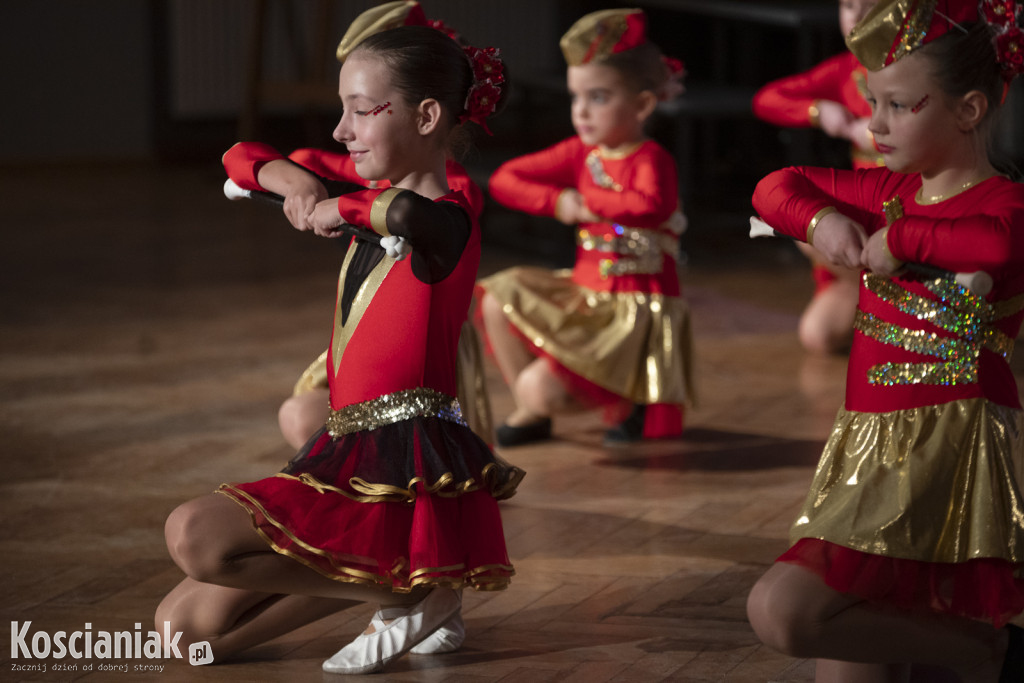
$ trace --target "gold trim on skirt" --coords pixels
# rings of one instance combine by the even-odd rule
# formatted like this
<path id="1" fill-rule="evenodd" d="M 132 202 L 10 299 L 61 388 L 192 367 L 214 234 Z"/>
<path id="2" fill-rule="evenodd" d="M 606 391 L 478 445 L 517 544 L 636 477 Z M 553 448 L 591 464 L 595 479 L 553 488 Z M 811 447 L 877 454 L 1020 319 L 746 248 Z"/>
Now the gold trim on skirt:
<path id="1" fill-rule="evenodd" d="M 871 554 L 929 562 L 955 563 L 980 558 L 997 558 L 1024 563 L 1024 508 L 1021 497 L 1021 473 L 1024 466 L 1024 412 L 992 403 L 984 399 L 970 399 L 937 405 L 883 413 L 864 413 L 840 410 L 801 513 L 790 534 L 792 543 L 802 538 L 816 538 Z"/>
<path id="2" fill-rule="evenodd" d="M 614 293 L 590 290 L 573 283 L 570 270 L 553 271 L 534 267 L 513 267 L 480 281 L 480 285 L 501 304 L 509 322 L 537 347 L 572 372 L 605 389 L 635 403 L 683 404 L 694 399 L 692 376 L 692 345 L 689 308 L 684 298 L 639 292 Z"/>

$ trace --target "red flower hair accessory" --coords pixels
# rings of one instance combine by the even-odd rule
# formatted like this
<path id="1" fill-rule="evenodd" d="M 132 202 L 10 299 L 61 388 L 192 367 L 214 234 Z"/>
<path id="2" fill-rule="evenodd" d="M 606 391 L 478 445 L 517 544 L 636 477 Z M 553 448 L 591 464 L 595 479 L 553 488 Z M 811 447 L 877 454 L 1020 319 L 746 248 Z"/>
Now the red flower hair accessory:
<path id="1" fill-rule="evenodd" d="M 1014 0 L 981 0 L 980 8 L 982 16 L 994 31 L 994 44 L 998 64 L 1007 83 L 1017 76 L 1024 72 L 1024 34 L 1019 25 L 1021 16 L 1024 12 L 1024 6 Z"/>
<path id="2" fill-rule="evenodd" d="M 685 90 L 683 80 L 686 74 L 684 62 L 676 58 L 662 55 L 661 59 L 667 73 L 667 80 L 665 85 L 662 89 L 661 97 L 665 100 L 670 100 L 682 94 Z"/>
<path id="3" fill-rule="evenodd" d="M 464 107 L 465 111 L 459 116 L 459 122 L 472 121 L 482 127 L 487 134 L 492 134 L 486 123 L 486 119 L 494 113 L 500 100 L 502 87 L 505 82 L 503 62 L 500 57 L 500 50 L 492 47 L 480 48 L 465 45 L 464 50 L 470 62 L 474 77 L 474 82 L 468 92 Z"/>
<path id="4" fill-rule="evenodd" d="M 461 45 L 462 41 L 456 30 L 448 26 L 442 20 L 427 20 L 426 25 L 443 33 Z"/>

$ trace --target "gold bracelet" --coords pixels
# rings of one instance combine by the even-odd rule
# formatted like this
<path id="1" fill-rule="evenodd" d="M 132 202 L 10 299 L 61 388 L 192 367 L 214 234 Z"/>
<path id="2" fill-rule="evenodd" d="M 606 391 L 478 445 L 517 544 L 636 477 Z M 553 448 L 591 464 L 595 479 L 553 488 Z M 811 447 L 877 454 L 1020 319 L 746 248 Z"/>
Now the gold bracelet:
<path id="1" fill-rule="evenodd" d="M 819 100 L 815 100 L 808 108 L 808 118 L 811 126 L 816 127 L 820 127 L 820 115 Z"/>
<path id="2" fill-rule="evenodd" d="M 370 226 L 372 230 L 383 237 L 386 237 L 391 235 L 387 225 L 386 215 L 389 207 L 396 195 L 403 191 L 401 188 L 388 188 L 383 191 L 373 200 L 370 211 Z"/>
<path id="3" fill-rule="evenodd" d="M 805 241 L 808 244 L 813 246 L 813 233 L 816 227 L 822 218 L 837 211 L 836 207 L 828 206 L 817 212 L 811 220 L 807 228 Z"/>

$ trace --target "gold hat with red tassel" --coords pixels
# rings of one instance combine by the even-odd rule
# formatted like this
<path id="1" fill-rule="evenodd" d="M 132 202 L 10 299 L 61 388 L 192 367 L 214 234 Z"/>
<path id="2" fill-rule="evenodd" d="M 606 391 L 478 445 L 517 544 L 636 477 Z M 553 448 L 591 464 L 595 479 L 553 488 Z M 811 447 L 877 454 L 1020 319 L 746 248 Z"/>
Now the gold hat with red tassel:
<path id="1" fill-rule="evenodd" d="M 646 29 L 646 16 L 641 9 L 613 9 L 594 12 L 586 15 L 575 22 L 560 40 L 560 46 L 568 66 L 579 66 L 638 46 L 647 42 Z"/>

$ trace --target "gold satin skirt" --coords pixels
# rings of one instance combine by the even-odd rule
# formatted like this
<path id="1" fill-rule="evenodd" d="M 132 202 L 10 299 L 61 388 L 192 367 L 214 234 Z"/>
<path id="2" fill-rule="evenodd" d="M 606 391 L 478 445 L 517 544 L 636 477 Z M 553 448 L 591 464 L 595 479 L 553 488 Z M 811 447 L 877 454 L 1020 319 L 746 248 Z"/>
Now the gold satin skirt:
<path id="1" fill-rule="evenodd" d="M 802 538 L 814 538 L 875 555 L 928 562 L 958 563 L 981 558 L 999 558 L 1015 563 L 1024 563 L 1024 507 L 1021 496 L 1021 474 L 1024 469 L 1024 412 L 994 404 L 981 398 L 884 413 L 863 413 L 840 410 L 801 513 L 790 534 L 792 543 Z"/>
<path id="2" fill-rule="evenodd" d="M 532 267 L 513 267 L 477 283 L 499 302 L 511 324 L 542 353 L 550 357 L 573 373 L 633 403 L 650 404 L 683 404 L 694 401 L 692 373 L 692 343 L 689 307 L 683 298 L 640 292 L 600 292 L 581 287 L 571 280 L 571 270 L 554 270 Z"/>

